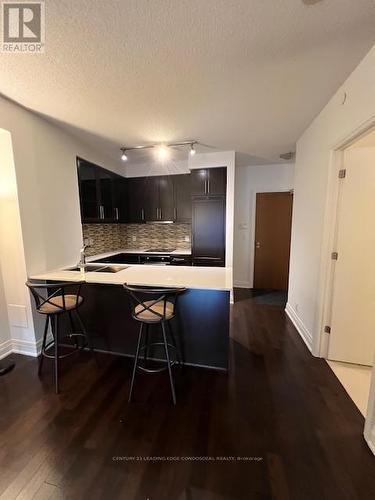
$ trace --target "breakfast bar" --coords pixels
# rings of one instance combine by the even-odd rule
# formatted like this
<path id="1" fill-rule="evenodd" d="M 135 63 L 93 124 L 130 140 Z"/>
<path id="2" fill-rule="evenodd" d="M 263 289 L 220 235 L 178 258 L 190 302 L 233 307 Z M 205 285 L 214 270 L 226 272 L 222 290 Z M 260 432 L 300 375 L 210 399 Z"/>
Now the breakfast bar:
<path id="1" fill-rule="evenodd" d="M 229 323 L 232 282 L 232 270 L 228 268 L 181 266 L 107 265 L 87 264 L 84 270 L 70 267 L 31 276 L 32 282 L 84 282 L 81 292 L 84 301 L 80 310 L 86 328 L 90 335 L 95 350 L 126 356 L 134 356 L 139 326 L 131 316 L 129 301 L 122 284 L 148 287 L 183 287 L 187 290 L 178 297 L 178 314 L 173 320 L 173 328 L 181 348 L 185 364 L 223 370 L 228 370 Z M 60 330 L 62 336 L 69 331 L 69 323 L 66 318 L 62 318 Z M 160 333 L 156 326 L 153 334 L 156 338 Z"/>

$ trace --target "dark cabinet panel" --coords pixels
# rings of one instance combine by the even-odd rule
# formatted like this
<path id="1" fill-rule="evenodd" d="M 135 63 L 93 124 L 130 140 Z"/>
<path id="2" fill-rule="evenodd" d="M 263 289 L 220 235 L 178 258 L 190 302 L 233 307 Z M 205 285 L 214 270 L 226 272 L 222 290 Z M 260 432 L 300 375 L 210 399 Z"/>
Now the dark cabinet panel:
<path id="1" fill-rule="evenodd" d="M 173 177 L 174 185 L 174 199 L 175 201 L 173 219 L 177 222 L 191 222 L 192 214 L 192 204 L 191 196 L 192 190 L 191 183 L 191 174 L 183 174 L 181 175 L 177 175 Z"/>
<path id="2" fill-rule="evenodd" d="M 173 221 L 175 218 L 174 190 L 173 180 L 173 176 L 162 176 L 158 178 L 159 202 L 159 210 L 158 214 L 161 221 Z"/>
<path id="3" fill-rule="evenodd" d="M 89 163 L 77 161 L 79 181 L 79 187 L 81 211 L 81 217 L 83 222 L 96 221 L 99 217 L 99 201 L 97 187 L 97 180 L 95 167 Z"/>
<path id="4" fill-rule="evenodd" d="M 125 204 L 124 199 L 126 196 L 123 183 L 126 182 L 124 178 L 114 173 L 80 158 L 77 158 L 77 165 L 79 184 L 81 211 L 81 216 L 82 222 L 118 222 L 120 219 L 125 220 Z"/>
<path id="5" fill-rule="evenodd" d="M 192 249 L 193 265 L 214 266 L 225 266 L 225 198 L 221 196 L 217 197 L 210 197 L 194 198 L 192 205 L 193 216 L 192 223 Z"/>
<path id="6" fill-rule="evenodd" d="M 213 195 L 226 195 L 226 167 L 217 167 L 219 168 L 196 169 L 192 170 L 191 176 L 192 192 L 192 196 Z"/>
<path id="7" fill-rule="evenodd" d="M 144 194 L 143 195 L 144 203 L 143 201 L 144 209 L 144 216 L 146 221 L 154 221 L 159 220 L 159 212 L 160 206 L 159 199 L 159 177 L 153 176 L 142 178 Z"/>
<path id="8" fill-rule="evenodd" d="M 126 221 L 130 223 L 139 223 L 145 221 L 145 209 L 146 195 L 145 191 L 144 178 L 128 178 L 126 182 L 127 202 L 127 212 Z"/>
<path id="9" fill-rule="evenodd" d="M 208 171 L 208 169 L 194 169 L 191 173 L 191 195 L 206 195 L 207 193 Z"/>
<path id="10" fill-rule="evenodd" d="M 127 221 L 128 201 L 127 203 L 127 184 L 126 179 L 118 176 L 114 180 L 113 187 L 113 191 L 114 199 L 113 203 L 114 207 L 114 218 L 116 222 L 123 223 Z"/>
<path id="11" fill-rule="evenodd" d="M 226 181 L 227 171 L 226 167 L 215 168 L 209 169 L 208 182 L 208 187 L 207 185 L 208 193 L 206 194 L 213 195 L 226 195 Z"/>

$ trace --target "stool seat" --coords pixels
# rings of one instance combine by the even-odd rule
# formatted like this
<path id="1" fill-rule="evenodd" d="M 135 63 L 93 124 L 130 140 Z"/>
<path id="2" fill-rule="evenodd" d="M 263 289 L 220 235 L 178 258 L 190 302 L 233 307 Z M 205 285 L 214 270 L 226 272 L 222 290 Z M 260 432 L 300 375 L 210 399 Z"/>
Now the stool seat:
<path id="1" fill-rule="evenodd" d="M 160 322 L 163 320 L 168 320 L 172 318 L 174 314 L 174 303 L 167 301 L 165 303 L 165 315 L 164 312 L 164 301 L 153 303 L 156 301 L 146 301 L 141 304 L 137 305 L 134 310 L 136 319 L 143 321 L 152 322 Z M 149 309 L 145 309 L 145 307 L 149 307 Z"/>
<path id="2" fill-rule="evenodd" d="M 81 296 L 73 295 L 65 295 L 63 300 L 63 295 L 57 295 L 52 298 L 47 302 L 40 306 L 39 312 L 43 314 L 54 314 L 58 313 L 72 310 L 76 308 L 83 302 L 83 298 Z M 65 300 L 65 308 L 64 306 L 64 302 Z"/>

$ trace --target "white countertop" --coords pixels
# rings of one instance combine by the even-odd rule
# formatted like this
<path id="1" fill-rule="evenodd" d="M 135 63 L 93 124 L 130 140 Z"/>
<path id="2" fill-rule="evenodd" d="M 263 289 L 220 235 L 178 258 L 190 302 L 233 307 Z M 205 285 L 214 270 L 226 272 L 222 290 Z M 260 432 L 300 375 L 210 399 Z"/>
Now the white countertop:
<path id="1" fill-rule="evenodd" d="M 197 289 L 226 290 L 231 291 L 233 286 L 232 279 L 232 268 L 216 267 L 176 266 L 130 265 L 115 265 L 124 269 L 116 273 L 94 272 L 88 272 L 81 274 L 81 271 L 72 271 L 61 269 L 30 276 L 30 279 L 38 280 L 61 281 L 84 281 L 88 283 L 105 284 L 128 284 L 150 286 L 178 286 Z"/>
<path id="2" fill-rule="evenodd" d="M 167 255 L 165 254 L 172 255 L 191 255 L 191 249 L 177 249 L 171 252 L 150 252 L 144 249 L 135 248 L 131 249 L 122 249 L 114 251 L 111 251 L 87 257 L 87 262 L 93 262 L 99 259 L 105 258 L 116 255 L 122 253 L 134 254 L 157 255 Z"/>

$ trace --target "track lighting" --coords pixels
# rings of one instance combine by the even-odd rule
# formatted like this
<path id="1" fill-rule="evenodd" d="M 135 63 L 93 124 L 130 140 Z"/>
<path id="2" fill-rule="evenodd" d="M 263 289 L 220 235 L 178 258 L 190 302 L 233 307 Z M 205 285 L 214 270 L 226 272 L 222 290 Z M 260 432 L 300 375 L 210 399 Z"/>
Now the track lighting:
<path id="1" fill-rule="evenodd" d="M 121 148 L 122 153 L 121 158 L 122 161 L 127 161 L 128 159 L 128 157 L 126 153 L 126 149 L 125 148 Z"/>
<path id="2" fill-rule="evenodd" d="M 128 160 L 127 152 L 130 151 L 147 149 L 151 149 L 155 148 L 156 157 L 159 161 L 163 162 L 169 159 L 171 155 L 171 148 L 178 147 L 186 147 L 190 146 L 190 155 L 194 156 L 196 153 L 195 145 L 199 142 L 195 140 L 186 141 L 164 144 L 155 144 L 135 146 L 135 147 L 120 148 L 122 153 L 121 158 L 124 162 Z"/>

